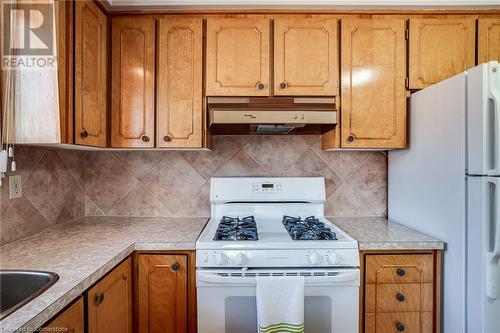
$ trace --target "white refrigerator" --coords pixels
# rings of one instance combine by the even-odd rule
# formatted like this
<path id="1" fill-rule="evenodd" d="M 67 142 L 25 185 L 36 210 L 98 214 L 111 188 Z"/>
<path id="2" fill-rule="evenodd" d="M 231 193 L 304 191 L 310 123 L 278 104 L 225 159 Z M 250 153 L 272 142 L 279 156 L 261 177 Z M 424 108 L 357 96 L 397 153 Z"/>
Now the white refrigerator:
<path id="1" fill-rule="evenodd" d="M 488 62 L 411 95 L 409 122 L 409 149 L 389 152 L 388 215 L 389 219 L 436 237 L 446 242 L 443 261 L 442 310 L 442 328 L 445 333 L 480 332 L 500 333 L 500 104 L 500 63 Z"/>

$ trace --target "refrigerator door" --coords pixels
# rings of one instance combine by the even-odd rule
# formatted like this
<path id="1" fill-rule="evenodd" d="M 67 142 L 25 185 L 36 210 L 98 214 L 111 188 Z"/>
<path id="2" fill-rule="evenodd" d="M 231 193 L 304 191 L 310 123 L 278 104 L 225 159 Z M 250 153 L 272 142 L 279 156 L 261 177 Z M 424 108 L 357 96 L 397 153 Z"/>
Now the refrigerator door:
<path id="1" fill-rule="evenodd" d="M 467 332 L 474 333 L 487 333 L 500 332 L 500 295 L 498 289 L 500 285 L 500 267 L 499 263 L 500 253 L 500 177 L 468 177 L 467 253 Z"/>
<path id="2" fill-rule="evenodd" d="M 500 69 L 499 62 L 493 61 L 475 67 L 467 72 L 467 87 L 468 91 L 467 102 L 468 154 L 468 175 L 483 175 L 500 176 Z"/>
<path id="3" fill-rule="evenodd" d="M 466 186 L 465 175 L 466 153 L 465 145 L 466 117 L 466 74 L 462 73 L 411 95 L 409 123 L 411 127 L 409 131 L 409 150 L 389 151 L 388 200 L 388 211 L 389 219 L 428 234 L 446 242 L 443 261 L 442 320 L 444 333 L 465 333 L 465 301 L 466 219 Z"/>

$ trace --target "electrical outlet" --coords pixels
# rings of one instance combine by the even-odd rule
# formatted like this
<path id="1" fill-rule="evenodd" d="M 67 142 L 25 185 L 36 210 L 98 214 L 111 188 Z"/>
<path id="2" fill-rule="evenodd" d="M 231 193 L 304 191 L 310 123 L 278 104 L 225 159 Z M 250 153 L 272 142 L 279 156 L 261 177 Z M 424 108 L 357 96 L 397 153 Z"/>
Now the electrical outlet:
<path id="1" fill-rule="evenodd" d="M 20 175 L 15 175 L 17 176 L 9 176 L 9 195 L 10 199 L 18 198 L 22 197 L 22 180 Z"/>

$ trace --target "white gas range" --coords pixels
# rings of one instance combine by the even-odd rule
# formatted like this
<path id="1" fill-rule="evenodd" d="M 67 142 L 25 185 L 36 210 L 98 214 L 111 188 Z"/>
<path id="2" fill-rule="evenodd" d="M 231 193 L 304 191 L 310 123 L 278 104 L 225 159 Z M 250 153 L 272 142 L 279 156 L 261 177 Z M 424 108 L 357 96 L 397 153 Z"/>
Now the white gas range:
<path id="1" fill-rule="evenodd" d="M 198 312 L 198 333 L 244 333 L 257 331 L 255 292 L 255 275 L 282 276 L 305 275 L 305 332 L 323 333 L 340 332 L 357 332 L 359 316 L 359 254 L 357 242 L 324 217 L 325 183 L 322 177 L 301 178 L 297 177 L 272 178 L 212 178 L 211 183 L 211 217 L 196 244 Z"/>

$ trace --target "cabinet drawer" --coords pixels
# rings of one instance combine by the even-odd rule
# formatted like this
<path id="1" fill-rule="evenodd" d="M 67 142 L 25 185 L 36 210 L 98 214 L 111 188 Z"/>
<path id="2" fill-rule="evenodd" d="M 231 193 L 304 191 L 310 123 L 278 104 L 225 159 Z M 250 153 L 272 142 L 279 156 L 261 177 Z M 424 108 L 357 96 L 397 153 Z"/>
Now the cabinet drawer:
<path id="1" fill-rule="evenodd" d="M 433 283 L 433 258 L 432 254 L 406 254 L 402 255 L 366 255 L 366 283 Z"/>
<path id="2" fill-rule="evenodd" d="M 409 312 L 432 311 L 432 299 L 433 285 L 429 283 L 425 284 L 370 284 L 366 285 L 366 303 L 365 312 Z"/>
<path id="3" fill-rule="evenodd" d="M 432 332 L 432 312 L 425 312 L 421 313 L 417 312 L 406 312 L 402 313 L 374 313 L 366 314 L 365 319 L 365 333 L 398 333 L 402 332 L 407 333 L 425 333 Z"/>

